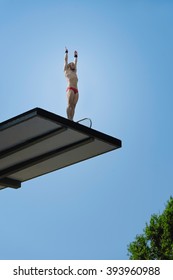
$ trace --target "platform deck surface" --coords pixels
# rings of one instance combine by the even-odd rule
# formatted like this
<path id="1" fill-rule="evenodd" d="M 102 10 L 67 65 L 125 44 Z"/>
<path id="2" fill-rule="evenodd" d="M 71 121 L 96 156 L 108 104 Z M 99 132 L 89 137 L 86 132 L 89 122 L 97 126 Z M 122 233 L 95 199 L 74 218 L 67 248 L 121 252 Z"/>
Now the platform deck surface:
<path id="1" fill-rule="evenodd" d="M 35 108 L 4 122 L 0 123 L 0 190 L 6 187 L 19 188 L 23 182 L 42 175 L 68 166 L 116 149 L 121 147 L 121 140 L 82 125 L 40 108 Z"/>

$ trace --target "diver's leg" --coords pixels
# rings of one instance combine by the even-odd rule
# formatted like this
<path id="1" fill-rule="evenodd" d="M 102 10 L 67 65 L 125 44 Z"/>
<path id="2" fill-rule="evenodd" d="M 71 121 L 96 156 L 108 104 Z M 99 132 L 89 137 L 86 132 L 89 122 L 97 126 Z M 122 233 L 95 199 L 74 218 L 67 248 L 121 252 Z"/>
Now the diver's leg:
<path id="1" fill-rule="evenodd" d="M 73 103 L 75 107 L 77 103 L 79 98 L 79 93 L 78 92 L 74 94 L 74 96 Z"/>
<path id="2" fill-rule="evenodd" d="M 68 90 L 67 95 L 67 100 L 68 102 L 67 107 L 67 111 L 66 109 L 67 113 L 67 116 L 69 120 L 73 120 L 74 114 L 74 104 L 73 106 L 74 102 L 74 95 L 75 95 L 73 91 L 74 90 Z"/>
<path id="3" fill-rule="evenodd" d="M 74 94 L 73 103 L 73 117 L 74 117 L 76 105 L 78 101 L 79 97 L 79 94 L 77 93 Z"/>

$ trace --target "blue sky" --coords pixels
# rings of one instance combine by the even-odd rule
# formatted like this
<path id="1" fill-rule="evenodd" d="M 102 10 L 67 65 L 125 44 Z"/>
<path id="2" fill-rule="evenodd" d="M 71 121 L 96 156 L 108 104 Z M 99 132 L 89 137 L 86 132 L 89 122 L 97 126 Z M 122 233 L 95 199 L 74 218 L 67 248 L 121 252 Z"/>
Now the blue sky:
<path id="1" fill-rule="evenodd" d="M 24 183 L 20 190 L 6 189 L 0 192 L 1 229 L 0 234 L 0 259 L 127 259 L 127 245 L 134 240 L 136 234 L 140 234 L 153 213 L 161 213 L 167 201 L 172 194 L 173 140 L 172 124 L 173 114 L 172 106 L 173 78 L 173 2 L 166 0 L 112 0 L 100 1 L 26 0 L 0 0 L 0 86 L 1 100 L 0 121 L 3 121 L 35 107 L 40 107 L 66 117 L 66 82 L 63 71 L 64 47 L 67 46 L 69 50 L 69 59 L 73 59 L 73 51 L 78 50 L 79 56 L 78 69 L 80 98 L 76 110 L 75 121 L 89 116 L 93 122 L 93 128 L 123 140 L 123 148 L 118 150 Z"/>

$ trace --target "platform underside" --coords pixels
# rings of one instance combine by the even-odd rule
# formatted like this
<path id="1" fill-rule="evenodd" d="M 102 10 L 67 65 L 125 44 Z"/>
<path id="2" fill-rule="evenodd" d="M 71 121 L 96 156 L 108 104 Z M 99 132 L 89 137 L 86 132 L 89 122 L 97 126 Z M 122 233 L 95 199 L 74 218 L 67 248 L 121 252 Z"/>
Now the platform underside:
<path id="1" fill-rule="evenodd" d="M 45 174 L 68 166 L 113 150 L 121 147 L 121 141 L 118 139 L 71 121 L 67 119 L 47 111 L 39 108 L 36 108 L 27 112 L 6 121 L 0 124 L 0 189 L 8 187 L 15 188 L 19 188 L 21 183 L 31 179 Z"/>

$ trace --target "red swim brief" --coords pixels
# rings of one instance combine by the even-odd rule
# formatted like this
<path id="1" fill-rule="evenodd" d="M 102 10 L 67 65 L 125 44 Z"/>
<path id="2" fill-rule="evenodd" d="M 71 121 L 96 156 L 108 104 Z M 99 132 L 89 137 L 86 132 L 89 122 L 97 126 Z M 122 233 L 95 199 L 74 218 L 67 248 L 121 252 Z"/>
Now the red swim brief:
<path id="1" fill-rule="evenodd" d="M 66 89 L 66 93 L 68 90 L 73 90 L 73 91 L 75 94 L 78 93 L 78 89 L 77 89 L 73 87 L 69 87 Z"/>

